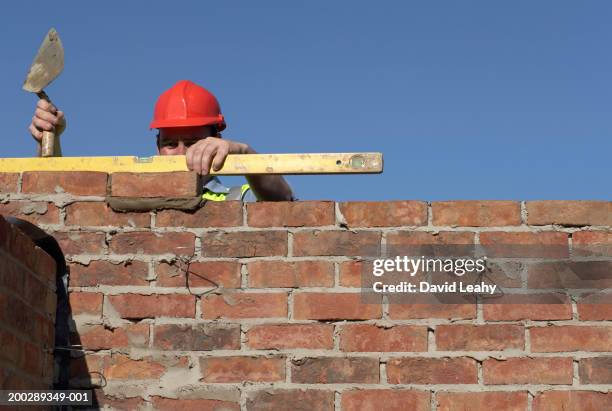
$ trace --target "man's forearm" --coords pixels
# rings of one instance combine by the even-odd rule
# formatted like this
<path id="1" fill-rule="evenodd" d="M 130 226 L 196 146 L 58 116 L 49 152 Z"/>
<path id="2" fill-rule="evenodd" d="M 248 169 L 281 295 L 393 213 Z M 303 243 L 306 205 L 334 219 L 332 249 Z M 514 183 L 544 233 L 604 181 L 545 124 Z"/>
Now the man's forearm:
<path id="1" fill-rule="evenodd" d="M 282 175 L 246 175 L 245 177 L 258 200 L 269 201 L 290 201 L 294 199 L 291 188 Z M 257 154 L 257 152 L 249 146 L 246 146 L 244 154 Z"/>

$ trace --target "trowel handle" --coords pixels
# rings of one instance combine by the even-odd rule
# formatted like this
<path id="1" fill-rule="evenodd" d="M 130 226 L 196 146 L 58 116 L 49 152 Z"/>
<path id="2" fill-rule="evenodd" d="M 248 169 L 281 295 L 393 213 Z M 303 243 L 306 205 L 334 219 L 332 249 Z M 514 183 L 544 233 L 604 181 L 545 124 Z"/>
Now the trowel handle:
<path id="1" fill-rule="evenodd" d="M 55 130 L 51 131 L 43 131 L 41 143 L 41 157 L 50 157 L 54 156 L 55 150 Z M 44 91 L 41 91 L 36 94 L 41 99 L 45 100 L 50 103 L 51 102 L 48 96 Z"/>

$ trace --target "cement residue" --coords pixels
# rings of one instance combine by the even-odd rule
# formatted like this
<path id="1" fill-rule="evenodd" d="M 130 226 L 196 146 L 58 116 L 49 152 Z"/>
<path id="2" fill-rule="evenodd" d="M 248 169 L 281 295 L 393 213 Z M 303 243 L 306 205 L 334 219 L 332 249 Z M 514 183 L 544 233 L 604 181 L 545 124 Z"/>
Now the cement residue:
<path id="1" fill-rule="evenodd" d="M 21 207 L 21 212 L 25 215 L 36 214 L 43 215 L 48 212 L 48 207 L 47 203 L 30 203 Z"/>
<path id="2" fill-rule="evenodd" d="M 144 198 L 118 197 L 108 196 L 106 199 L 107 204 L 115 211 L 146 211 L 167 209 L 188 210 L 195 210 L 201 207 L 206 202 L 200 196 L 185 198 L 166 198 L 162 197 L 158 198 Z"/>

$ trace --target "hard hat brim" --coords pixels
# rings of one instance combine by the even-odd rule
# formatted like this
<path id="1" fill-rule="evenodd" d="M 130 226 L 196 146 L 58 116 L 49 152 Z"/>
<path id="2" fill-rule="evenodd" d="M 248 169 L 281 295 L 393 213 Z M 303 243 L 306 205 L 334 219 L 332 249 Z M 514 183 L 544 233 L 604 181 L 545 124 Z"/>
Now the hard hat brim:
<path id="1" fill-rule="evenodd" d="M 218 131 L 225 129 L 226 125 L 223 117 L 195 117 L 197 118 L 181 119 L 167 119 L 153 120 L 150 124 L 150 129 L 157 128 L 185 127 L 213 125 L 217 125 Z"/>

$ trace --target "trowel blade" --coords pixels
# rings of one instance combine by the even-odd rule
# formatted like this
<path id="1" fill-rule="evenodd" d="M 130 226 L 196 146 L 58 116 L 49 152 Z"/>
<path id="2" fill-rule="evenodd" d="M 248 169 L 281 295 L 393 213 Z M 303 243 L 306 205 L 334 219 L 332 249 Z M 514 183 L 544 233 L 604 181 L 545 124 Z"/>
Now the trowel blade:
<path id="1" fill-rule="evenodd" d="M 46 87 L 62 72 L 64 65 L 64 52 L 61 40 L 55 29 L 51 28 L 44 39 L 30 68 L 22 89 L 31 92 L 38 93 Z"/>

